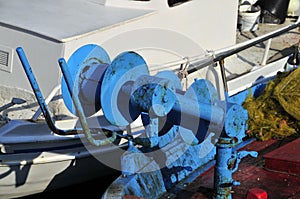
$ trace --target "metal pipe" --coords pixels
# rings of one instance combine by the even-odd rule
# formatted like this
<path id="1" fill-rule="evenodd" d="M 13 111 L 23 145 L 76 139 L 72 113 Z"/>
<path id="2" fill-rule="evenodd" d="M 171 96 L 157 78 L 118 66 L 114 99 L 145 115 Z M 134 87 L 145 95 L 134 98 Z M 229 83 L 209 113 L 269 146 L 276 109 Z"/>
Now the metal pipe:
<path id="1" fill-rule="evenodd" d="M 214 169 L 214 199 L 232 199 L 232 186 L 237 186 L 241 183 L 236 181 L 232 178 L 233 173 L 237 171 L 240 161 L 245 157 L 249 155 L 252 157 L 257 157 L 258 153 L 254 151 L 245 151 L 233 152 L 233 148 L 236 147 L 237 143 L 235 139 L 230 138 L 220 137 L 216 145 L 216 163 Z"/>
<path id="2" fill-rule="evenodd" d="M 144 88 L 135 86 L 140 84 L 135 82 L 132 84 L 127 84 L 122 86 L 121 90 L 124 95 L 121 95 L 127 99 L 131 98 L 130 102 L 131 108 L 140 109 L 145 112 L 151 112 L 155 110 L 154 112 L 164 112 L 161 114 L 155 114 L 155 116 L 161 117 L 167 115 L 171 110 L 176 112 L 176 115 L 180 116 L 181 114 L 186 116 L 186 117 L 199 119 L 200 118 L 218 125 L 222 125 L 225 114 L 224 109 L 217 105 L 200 102 L 194 99 L 190 98 L 184 96 L 184 92 L 177 90 L 174 93 L 170 90 L 169 85 L 161 86 L 157 86 L 160 84 L 153 84 L 142 82 L 141 86 L 142 85 L 147 86 Z M 140 79 L 147 81 L 147 79 L 152 80 L 151 82 L 163 82 L 164 79 L 156 77 L 143 75 Z M 154 96 L 156 96 L 157 100 L 153 100 Z M 131 93 L 133 89 L 137 92 Z M 121 113 L 124 115 L 126 113 Z"/>
<path id="3" fill-rule="evenodd" d="M 266 44 L 264 53 L 261 63 L 262 66 L 266 65 L 266 63 L 268 56 L 269 50 L 271 45 L 272 39 L 270 39 L 266 42 L 268 43 Z"/>
<path id="4" fill-rule="evenodd" d="M 80 133 L 77 131 L 79 130 L 74 129 L 68 130 L 64 130 L 58 129 L 55 125 L 48 108 L 46 103 L 41 92 L 37 82 L 31 68 L 27 58 L 22 48 L 20 47 L 19 46 L 16 50 L 23 67 L 31 86 L 39 105 L 42 112 L 50 129 L 55 133 L 61 135 L 72 135 Z"/>
<path id="5" fill-rule="evenodd" d="M 1 107 L 0 108 L 0 112 L 1 112 L 17 104 L 22 104 L 26 102 L 24 99 L 16 98 L 12 98 L 11 102 L 8 102 L 10 103 L 4 105 Z"/>
<path id="6" fill-rule="evenodd" d="M 61 87 L 60 85 L 57 85 L 51 92 L 47 97 L 45 100 L 45 103 L 48 104 L 49 104 L 51 100 L 52 100 L 54 96 L 58 91 Z M 41 108 L 39 108 L 32 117 L 31 120 L 36 121 L 37 119 L 40 115 L 42 113 Z"/>
<path id="7" fill-rule="evenodd" d="M 234 181 L 232 178 L 232 170 L 235 158 L 232 158 L 233 152 L 232 154 L 232 149 L 235 145 L 231 141 L 233 140 L 220 137 L 218 143 L 217 142 L 216 153 L 216 163 L 214 169 L 214 198 L 219 199 L 231 199 L 232 197 L 231 193 L 233 184 L 234 185 L 238 185 L 238 182 Z"/>
<path id="8" fill-rule="evenodd" d="M 33 91 L 35 95 L 42 113 L 44 116 L 47 124 L 51 131 L 59 135 L 72 135 L 85 133 L 89 136 L 87 137 L 89 142 L 94 145 L 99 146 L 111 143 L 115 141 L 117 136 L 128 140 L 132 139 L 130 135 L 120 135 L 113 131 L 111 131 L 112 135 L 113 136 L 107 139 L 97 140 L 96 140 L 92 137 L 90 129 L 86 126 L 87 127 L 83 127 L 88 131 L 84 131 L 77 129 L 64 130 L 56 128 L 54 121 L 51 116 L 50 112 L 41 92 L 39 87 L 26 56 L 23 49 L 19 46 L 16 50 L 25 72 Z M 63 60 L 59 60 L 59 63 L 63 65 L 65 61 Z M 68 70 L 64 72 L 68 73 Z M 81 119 L 80 122 L 82 122 Z M 85 119 L 84 117 L 83 120 Z"/>
<path id="9" fill-rule="evenodd" d="M 219 50 L 215 51 L 214 54 L 215 56 L 214 61 L 219 61 L 227 57 L 237 53 L 255 45 L 265 41 L 274 37 L 276 37 L 291 30 L 300 26 L 300 24 L 299 20 L 295 23 L 271 32 L 253 39 L 246 41 L 234 46 Z"/>
<path id="10" fill-rule="evenodd" d="M 207 56 L 203 58 L 203 56 L 202 55 L 199 61 L 199 59 L 196 61 L 190 64 L 190 66 L 188 70 L 188 73 L 192 73 L 202 68 L 211 64 L 211 63 L 220 61 L 228 57 L 246 49 L 260 43 L 265 41 L 274 37 L 276 37 L 300 26 L 300 17 L 298 17 L 298 20 L 293 24 L 284 27 L 266 34 L 255 38 L 235 45 L 225 48 L 214 51 L 209 51 Z"/>
<path id="11" fill-rule="evenodd" d="M 228 88 L 225 70 L 224 60 L 220 60 L 219 63 L 221 73 L 222 81 L 222 82 L 224 86 L 224 90 L 227 92 L 228 92 Z"/>
<path id="12" fill-rule="evenodd" d="M 181 114 L 194 118 L 198 118 L 203 119 L 207 121 L 209 121 L 217 125 L 222 125 L 225 117 L 225 110 L 217 105 L 204 103 L 185 97 L 183 95 L 176 93 L 177 100 L 178 100 L 173 107 L 172 110 L 176 112 L 180 115 Z M 183 126 L 187 128 L 189 127 L 187 126 Z M 192 126 L 196 124 L 191 124 Z"/>

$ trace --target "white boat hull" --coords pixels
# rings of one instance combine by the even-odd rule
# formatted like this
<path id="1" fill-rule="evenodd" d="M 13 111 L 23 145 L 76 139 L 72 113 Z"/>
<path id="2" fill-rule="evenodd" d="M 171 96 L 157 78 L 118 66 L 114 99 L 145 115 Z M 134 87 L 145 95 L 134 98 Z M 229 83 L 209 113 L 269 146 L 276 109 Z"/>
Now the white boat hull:
<path id="1" fill-rule="evenodd" d="M 87 146 L 88 142 L 78 136 L 61 136 L 55 135 L 48 130 L 49 134 L 39 130 L 43 128 L 48 129 L 46 124 L 41 124 L 13 121 L 12 124 L 2 127 L 1 140 L 7 141 L 1 145 L 0 162 L 0 198 L 12 198 L 24 196 L 65 187 L 101 177 L 110 175 L 118 171 L 107 166 L 96 158 L 101 156 L 102 158 L 114 156 L 120 147 L 112 144 L 107 145 L 100 147 Z M 18 129 L 28 129 L 27 128 L 38 129 L 38 132 L 32 131 L 23 132 L 23 137 L 18 133 Z M 34 141 L 34 134 L 38 135 Z M 15 135 L 15 139 L 11 138 Z M 9 139 L 11 143 L 7 143 Z"/>

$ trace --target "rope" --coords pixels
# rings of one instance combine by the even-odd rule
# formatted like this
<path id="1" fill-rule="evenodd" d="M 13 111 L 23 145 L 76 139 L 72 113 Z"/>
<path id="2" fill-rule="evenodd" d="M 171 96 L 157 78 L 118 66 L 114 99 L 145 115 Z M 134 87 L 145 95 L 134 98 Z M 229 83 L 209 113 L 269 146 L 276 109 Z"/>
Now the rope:
<path id="1" fill-rule="evenodd" d="M 177 75 L 181 82 L 184 78 L 186 82 L 184 83 L 186 83 L 185 86 L 186 88 L 185 89 L 189 88 L 188 87 L 188 77 L 187 79 L 188 73 L 188 68 L 190 65 L 190 61 L 189 57 L 185 57 L 182 59 L 187 61 L 183 64 L 181 64 L 181 65 L 180 69 L 181 68 Z"/>

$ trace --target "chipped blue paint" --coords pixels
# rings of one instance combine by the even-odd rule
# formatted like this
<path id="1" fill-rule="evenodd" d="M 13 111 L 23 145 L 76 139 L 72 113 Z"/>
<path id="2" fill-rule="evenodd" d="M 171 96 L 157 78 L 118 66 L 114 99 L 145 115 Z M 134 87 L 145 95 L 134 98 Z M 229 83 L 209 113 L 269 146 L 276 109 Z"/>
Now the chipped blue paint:
<path id="1" fill-rule="evenodd" d="M 106 69 L 110 63 L 110 58 L 106 51 L 101 47 L 95 44 L 88 44 L 81 47 L 75 51 L 67 61 L 68 70 L 70 71 L 70 76 L 72 79 L 73 85 L 71 85 L 72 90 L 78 90 L 78 97 L 80 98 L 84 113 L 86 116 L 90 116 L 94 114 L 101 109 L 100 98 L 100 86 L 102 81 L 102 77 Z M 62 96 L 65 104 L 68 109 L 72 114 L 77 115 L 75 106 L 73 102 L 64 77 L 62 77 L 61 86 L 62 92 Z"/>
<path id="2" fill-rule="evenodd" d="M 254 151 L 247 151 L 233 152 L 233 148 L 236 147 L 237 142 L 234 138 L 230 138 L 220 137 L 218 143 L 217 142 L 216 163 L 214 169 L 214 198 L 219 199 L 232 199 L 232 186 L 237 186 L 241 184 L 232 178 L 233 173 L 237 171 L 239 163 L 240 163 L 241 159 L 249 155 L 253 157 L 257 157 L 258 153 Z"/>
<path id="3" fill-rule="evenodd" d="M 105 117 L 113 124 L 117 126 L 126 126 L 136 119 L 140 113 L 131 112 L 130 114 L 127 110 L 127 114 L 122 114 L 122 110 L 118 106 L 118 95 L 120 94 L 122 86 L 124 86 L 129 80 L 133 81 L 142 75 L 148 75 L 149 71 L 145 61 L 140 55 L 134 52 L 125 52 L 118 55 L 112 62 L 106 71 L 103 78 L 103 82 L 101 86 L 101 99 L 102 109 L 105 114 Z M 122 104 L 124 105 L 123 109 L 128 109 L 129 100 L 124 95 Z"/>
<path id="4" fill-rule="evenodd" d="M 135 138 L 127 138 L 129 146 L 127 150 L 122 156 L 122 182 L 130 182 L 124 189 L 124 193 L 145 197 L 153 192 L 152 197 L 156 197 L 170 189 L 189 176 L 197 169 L 216 159 L 214 183 L 215 197 L 219 199 L 231 198 L 231 187 L 239 184 L 232 179 L 232 174 L 237 170 L 239 161 L 247 155 L 256 156 L 256 152 L 237 152 L 233 150 L 245 135 L 245 130 L 247 126 L 248 112 L 241 106 L 248 94 L 260 92 L 263 84 L 231 97 L 227 97 L 226 101 L 221 101 L 215 88 L 208 80 L 196 79 L 186 92 L 182 90 L 178 77 L 170 71 L 164 71 L 150 77 L 147 65 L 143 57 L 132 51 L 121 53 L 111 62 L 106 52 L 96 45 L 86 45 L 77 50 L 68 61 L 70 77 L 69 87 L 75 91 L 70 93 L 75 95 L 76 103 L 83 105 L 83 109 L 78 112 L 83 115 L 90 115 L 102 108 L 105 117 L 112 124 L 119 127 L 127 126 L 141 115 L 145 130 L 142 136 Z M 75 102 L 70 102 L 71 96 L 63 91 L 65 104 L 71 112 L 77 114 L 73 107 Z M 148 186 L 150 181 L 154 186 Z M 63 78 L 62 85 L 66 86 Z M 135 144 L 141 145 L 138 149 Z"/>

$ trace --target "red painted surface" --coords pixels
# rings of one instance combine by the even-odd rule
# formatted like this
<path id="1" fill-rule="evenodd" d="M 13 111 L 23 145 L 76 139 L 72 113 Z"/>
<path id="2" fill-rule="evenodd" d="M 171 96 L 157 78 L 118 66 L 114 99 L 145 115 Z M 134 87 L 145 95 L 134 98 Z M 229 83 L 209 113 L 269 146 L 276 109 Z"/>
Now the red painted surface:
<path id="1" fill-rule="evenodd" d="M 246 164 L 240 164 L 239 169 L 233 176 L 234 179 L 242 183 L 240 186 L 234 186 L 232 190 L 233 191 L 232 198 L 235 199 L 246 199 L 249 191 L 254 188 L 259 188 L 264 190 L 268 196 L 268 199 L 300 199 L 294 196 L 299 195 L 300 191 L 300 177 L 277 173 L 271 172 L 259 167 Z M 186 199 L 212 199 L 213 177 L 213 169 L 210 169 L 209 171 L 199 177 L 183 191 L 176 196 L 179 199 L 187 198 Z"/>
<path id="2" fill-rule="evenodd" d="M 256 141 L 252 142 L 251 144 L 247 145 L 240 150 L 254 150 L 258 152 L 263 150 L 273 145 L 277 142 L 278 142 L 278 140 L 272 139 L 271 140 L 263 141 L 264 142 Z"/>
<path id="3" fill-rule="evenodd" d="M 275 150 L 264 155 L 265 160 L 266 168 L 277 171 L 285 172 L 293 174 L 300 174 L 300 138 L 297 139 Z"/>
<path id="4" fill-rule="evenodd" d="M 248 191 L 247 198 L 245 199 L 267 199 L 268 197 L 268 196 L 265 190 L 258 188 L 253 188 L 249 190 Z"/>
<path id="5" fill-rule="evenodd" d="M 295 162 L 298 164 L 300 159 L 300 138 L 288 143 L 275 140 L 263 141 L 265 142 L 255 141 L 241 149 L 250 151 L 253 150 L 259 152 L 259 157 L 253 158 L 248 157 L 243 159 L 240 164 L 238 171 L 233 174 L 233 179 L 240 182 L 241 186 L 233 186 L 232 191 L 232 199 L 300 199 L 300 175 L 292 175 L 286 172 L 270 170 L 270 165 L 266 165 L 269 159 L 274 159 L 276 162 L 271 166 L 275 166 L 279 168 L 290 169 L 287 165 L 291 165 L 290 162 Z M 176 199 L 213 199 L 213 183 L 214 169 L 212 166 L 210 169 L 199 176 L 176 195 Z M 127 196 L 122 199 L 138 199 L 133 196 Z M 299 169 L 300 169 L 300 165 L 298 165 Z"/>
<path id="6" fill-rule="evenodd" d="M 250 158 L 246 158 L 241 161 L 238 171 L 233 174 L 233 179 L 240 182 L 241 186 L 233 186 L 232 191 L 232 199 L 246 199 L 252 189 L 259 189 L 264 191 L 260 194 L 257 192 L 257 199 L 263 199 L 267 195 L 267 199 L 300 199 L 300 175 L 291 175 L 287 173 L 283 173 L 271 171 L 265 168 L 263 155 L 271 150 L 277 150 L 277 147 L 282 145 L 274 140 L 263 142 L 256 141 L 243 148 L 243 150 L 254 150 L 259 152 L 259 157 L 255 159 Z M 177 195 L 176 199 L 211 199 L 213 195 L 213 176 L 214 172 L 213 167 L 201 175 L 178 194 Z M 286 152 L 282 149 L 285 145 L 278 149 L 282 157 Z M 297 155 L 296 153 L 294 159 L 300 158 L 300 148 Z M 284 148 L 289 148 L 288 146 Z"/>

